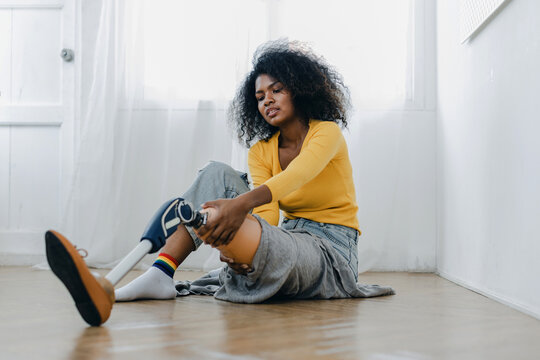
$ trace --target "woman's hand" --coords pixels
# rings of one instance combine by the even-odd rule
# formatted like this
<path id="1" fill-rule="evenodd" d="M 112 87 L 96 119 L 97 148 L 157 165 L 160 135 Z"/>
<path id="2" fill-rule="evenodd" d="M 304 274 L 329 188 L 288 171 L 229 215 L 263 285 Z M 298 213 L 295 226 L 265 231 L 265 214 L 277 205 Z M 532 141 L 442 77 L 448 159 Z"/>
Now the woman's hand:
<path id="1" fill-rule="evenodd" d="M 247 208 L 242 200 L 238 198 L 232 199 L 221 199 L 207 202 L 202 204 L 203 212 L 210 212 L 206 225 L 195 230 L 198 236 L 206 243 L 214 247 L 228 244 L 233 238 L 249 212 L 249 208 Z"/>
<path id="2" fill-rule="evenodd" d="M 232 259 L 227 257 L 220 253 L 220 261 L 227 263 L 229 267 L 233 269 L 236 273 L 243 275 L 245 275 L 252 270 L 248 264 L 241 264 L 237 263 Z"/>

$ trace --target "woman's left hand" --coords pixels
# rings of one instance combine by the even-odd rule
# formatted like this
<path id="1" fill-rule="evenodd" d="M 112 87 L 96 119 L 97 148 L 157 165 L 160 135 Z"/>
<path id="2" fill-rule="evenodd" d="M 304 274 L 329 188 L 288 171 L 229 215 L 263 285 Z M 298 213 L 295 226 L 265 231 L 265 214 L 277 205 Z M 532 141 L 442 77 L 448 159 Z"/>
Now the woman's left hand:
<path id="1" fill-rule="evenodd" d="M 221 199 L 207 202 L 201 205 L 203 209 L 215 209 L 205 225 L 195 230 L 198 236 L 206 243 L 214 247 L 228 244 L 234 237 L 236 233 L 244 221 L 249 211 L 240 199 L 237 198 L 233 199 Z"/>
<path id="2" fill-rule="evenodd" d="M 246 275 L 249 273 L 248 272 L 252 271 L 251 267 L 247 264 L 241 264 L 237 263 L 232 259 L 227 257 L 220 253 L 220 261 L 227 263 L 229 267 L 235 271 L 237 273 L 242 275 Z"/>

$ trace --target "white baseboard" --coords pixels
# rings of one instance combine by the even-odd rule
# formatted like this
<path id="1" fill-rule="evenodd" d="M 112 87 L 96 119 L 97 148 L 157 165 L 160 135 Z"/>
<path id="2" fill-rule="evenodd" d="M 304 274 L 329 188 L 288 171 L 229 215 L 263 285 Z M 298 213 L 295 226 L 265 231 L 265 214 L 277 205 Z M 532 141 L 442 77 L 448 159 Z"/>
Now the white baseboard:
<path id="1" fill-rule="evenodd" d="M 517 301 L 495 293 L 491 291 L 485 290 L 473 285 L 468 282 L 454 276 L 443 271 L 437 271 L 436 273 L 437 275 L 470 290 L 480 294 L 505 305 L 540 320 L 540 309 L 536 309 L 521 303 Z"/>
<path id="2" fill-rule="evenodd" d="M 31 266 L 45 262 L 45 252 L 44 231 L 32 231 L 22 230 L 18 231 L 4 230 L 0 230 L 0 266 Z"/>
<path id="3" fill-rule="evenodd" d="M 0 266 L 33 266 L 38 264 L 42 264 L 46 263 L 46 259 L 45 255 L 41 254 L 19 254 L 0 252 Z"/>

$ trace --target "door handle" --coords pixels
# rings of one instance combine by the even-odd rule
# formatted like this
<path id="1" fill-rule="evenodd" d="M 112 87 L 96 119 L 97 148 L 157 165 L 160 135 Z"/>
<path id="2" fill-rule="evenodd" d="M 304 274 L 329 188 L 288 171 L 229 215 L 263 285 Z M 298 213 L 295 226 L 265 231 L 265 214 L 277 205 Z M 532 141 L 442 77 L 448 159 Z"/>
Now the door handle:
<path id="1" fill-rule="evenodd" d="M 72 61 L 74 57 L 74 53 L 73 50 L 64 48 L 64 49 L 61 50 L 61 54 L 60 54 L 62 58 L 65 62 L 70 62 Z"/>

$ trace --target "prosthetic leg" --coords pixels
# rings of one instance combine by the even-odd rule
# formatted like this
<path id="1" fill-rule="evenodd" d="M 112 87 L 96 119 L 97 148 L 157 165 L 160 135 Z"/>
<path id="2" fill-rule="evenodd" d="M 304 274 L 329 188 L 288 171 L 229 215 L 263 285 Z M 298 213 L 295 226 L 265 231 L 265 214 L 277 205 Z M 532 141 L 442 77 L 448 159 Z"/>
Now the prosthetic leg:
<path id="1" fill-rule="evenodd" d="M 114 287 L 146 254 L 156 252 L 165 245 L 167 238 L 172 235 L 180 224 L 197 228 L 206 223 L 207 215 L 196 211 L 190 203 L 181 198 L 177 198 L 166 202 L 160 207 L 149 223 L 141 238 L 140 242 L 123 260 L 104 277 L 91 273 L 75 247 L 61 234 L 52 230 L 46 232 L 45 237 L 47 259 L 52 271 L 65 285 L 73 298 L 80 314 L 87 323 L 92 326 L 99 326 L 109 318 L 114 301 Z"/>
<path id="2" fill-rule="evenodd" d="M 202 214 L 198 211 L 193 209 L 192 205 L 181 198 L 177 198 L 163 204 L 158 210 L 148 225 L 141 238 L 139 245 L 132 250 L 120 263 L 107 274 L 105 278 L 114 286 L 147 254 L 156 252 L 165 245 L 166 239 L 176 231 L 178 225 L 181 224 L 197 228 L 206 224 L 207 214 Z"/>

